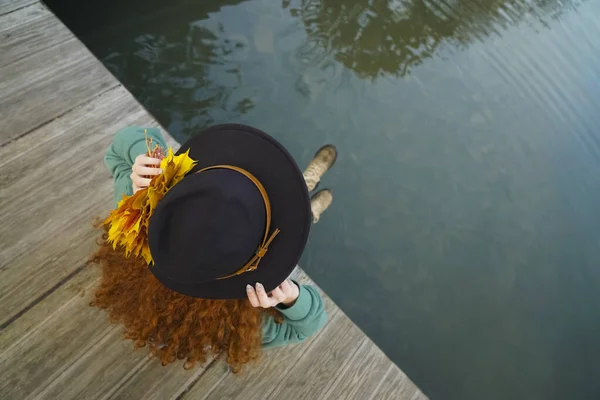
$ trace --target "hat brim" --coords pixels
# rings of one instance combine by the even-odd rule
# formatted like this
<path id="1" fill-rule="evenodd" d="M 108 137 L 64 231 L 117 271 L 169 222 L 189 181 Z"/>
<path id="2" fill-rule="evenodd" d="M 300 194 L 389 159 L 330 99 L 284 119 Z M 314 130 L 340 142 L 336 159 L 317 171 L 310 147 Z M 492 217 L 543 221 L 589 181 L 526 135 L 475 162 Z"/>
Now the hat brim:
<path id="1" fill-rule="evenodd" d="M 284 147 L 274 139 L 262 131 L 248 126 L 232 124 L 214 126 L 194 136 L 183 145 L 177 153 L 181 154 L 189 149 L 191 158 L 198 162 L 190 174 L 209 166 L 225 164 L 240 167 L 252 173 L 263 185 L 268 195 L 271 204 L 272 218 L 271 229 L 278 228 L 281 232 L 272 243 L 256 270 L 228 278 L 199 283 L 191 283 L 176 281 L 169 277 L 169 265 L 155 264 L 149 267 L 154 276 L 167 287 L 182 294 L 199 298 L 220 299 L 246 298 L 246 285 L 261 282 L 267 291 L 273 290 L 287 278 L 296 266 L 306 245 L 311 223 L 311 214 L 309 194 L 301 171 L 292 157 Z M 156 242 L 157 238 L 150 237 L 158 230 L 149 229 L 149 243 Z"/>

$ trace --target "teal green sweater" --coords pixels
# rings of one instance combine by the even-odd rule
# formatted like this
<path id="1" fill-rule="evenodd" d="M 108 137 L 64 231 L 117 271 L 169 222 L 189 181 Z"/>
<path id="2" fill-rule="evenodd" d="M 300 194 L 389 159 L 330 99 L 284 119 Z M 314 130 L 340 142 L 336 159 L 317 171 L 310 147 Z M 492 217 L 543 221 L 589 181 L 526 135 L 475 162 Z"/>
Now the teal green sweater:
<path id="1" fill-rule="evenodd" d="M 278 308 L 284 318 L 283 323 L 277 324 L 272 317 L 266 318 L 263 325 L 262 339 L 263 347 L 273 347 L 300 342 L 318 331 L 325 324 L 327 317 L 322 299 L 318 291 L 312 286 L 300 285 L 300 294 L 296 302 L 291 308 Z M 147 150 L 145 141 L 144 128 L 140 127 L 128 127 L 119 131 L 114 138 L 105 156 L 105 164 L 114 178 L 114 194 L 115 206 L 124 194 L 129 195 L 133 194 L 132 183 L 130 177 L 136 157 L 141 154 L 145 154 Z M 158 128 L 146 128 L 148 136 L 152 137 L 154 143 L 166 148 L 165 142 Z"/>

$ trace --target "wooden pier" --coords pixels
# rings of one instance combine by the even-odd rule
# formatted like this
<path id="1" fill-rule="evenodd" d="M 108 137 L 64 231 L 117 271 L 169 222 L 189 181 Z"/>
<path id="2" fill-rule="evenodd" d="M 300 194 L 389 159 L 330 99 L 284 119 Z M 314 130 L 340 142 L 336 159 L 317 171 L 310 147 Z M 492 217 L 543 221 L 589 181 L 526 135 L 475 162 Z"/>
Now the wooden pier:
<path id="1" fill-rule="evenodd" d="M 33 0 L 0 0 L 0 276 L 0 400 L 38 399 L 289 399 L 427 399 L 418 389 L 342 311 L 326 297 L 330 320 L 320 334 L 303 344 L 266 352 L 260 364 L 250 368 L 241 376 L 232 375 L 223 363 L 215 362 L 186 372 L 179 362 L 163 368 L 158 361 L 149 358 L 145 349 L 133 351 L 131 342 L 120 340 L 120 327 L 109 324 L 105 313 L 88 305 L 98 278 L 97 270 L 84 264 L 94 247 L 98 232 L 91 226 L 95 217 L 106 215 L 111 206 L 112 182 L 101 160 L 115 131 L 127 125 L 159 126 L 156 121 L 61 22 L 40 2 Z M 308 277 L 298 270 L 299 279 L 307 281 Z"/>

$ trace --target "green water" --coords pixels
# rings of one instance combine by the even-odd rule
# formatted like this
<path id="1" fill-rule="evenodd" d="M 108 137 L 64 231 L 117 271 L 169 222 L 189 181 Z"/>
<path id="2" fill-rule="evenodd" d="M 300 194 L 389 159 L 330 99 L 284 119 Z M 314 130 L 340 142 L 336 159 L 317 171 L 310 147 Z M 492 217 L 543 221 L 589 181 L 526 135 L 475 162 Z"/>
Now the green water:
<path id="1" fill-rule="evenodd" d="M 600 399 L 600 85 L 600 5 L 598 1 L 541 0 L 365 1 L 349 0 L 287 1 L 97 1 L 95 5 L 55 0 L 48 3 L 105 64 L 180 142 L 209 124 L 243 122 L 267 131 L 287 146 L 302 166 L 307 164 L 316 149 L 326 143 L 335 143 L 341 155 L 320 186 L 333 189 L 334 203 L 314 229 L 301 264 L 332 298 L 432 399 Z"/>

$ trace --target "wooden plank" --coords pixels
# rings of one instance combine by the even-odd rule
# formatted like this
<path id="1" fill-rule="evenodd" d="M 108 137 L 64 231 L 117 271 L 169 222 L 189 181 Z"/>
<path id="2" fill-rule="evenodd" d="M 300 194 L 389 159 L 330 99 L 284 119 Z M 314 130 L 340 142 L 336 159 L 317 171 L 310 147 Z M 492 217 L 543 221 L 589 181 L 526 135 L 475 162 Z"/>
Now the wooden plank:
<path id="1" fill-rule="evenodd" d="M 48 297 L 48 302 L 63 304 L 54 310 L 48 308 L 45 301 L 32 308 L 25 317 L 8 327 L 0 336 L 3 350 L 0 356 L 0 368 L 4 371 L 0 378 L 0 398 L 56 398 L 65 399 L 98 398 L 104 393 L 108 391 L 125 375 L 146 359 L 146 351 L 133 351 L 131 342 L 120 340 L 120 328 L 110 325 L 104 312 L 89 306 L 90 297 L 96 282 L 98 274 L 95 268 L 90 268 L 82 272 L 79 285 L 86 289 L 87 294 L 83 296 L 65 285 Z M 15 335 L 23 330 L 23 325 L 31 325 L 25 334 L 19 337 Z M 37 323 L 31 324 L 34 319 Z"/>
<path id="2" fill-rule="evenodd" d="M 321 399 L 327 392 L 330 385 L 356 351 L 368 340 L 360 330 L 343 313 L 339 313 L 332 321 L 331 331 L 327 333 L 326 340 L 319 341 L 296 362 L 285 377 L 276 385 L 270 383 L 271 391 L 265 398 L 272 399 L 290 398 L 299 399 Z"/>
<path id="3" fill-rule="evenodd" d="M 94 247 L 98 232 L 92 225 L 93 219 L 106 214 L 112 207 L 112 182 L 103 164 L 104 153 L 116 131 L 129 124 L 153 125 L 153 121 L 124 88 L 119 87 L 22 138 L 0 149 L 0 217 L 3 222 L 3 228 L 0 232 L 0 242 L 4 243 L 0 251 L 0 324 L 6 321 L 85 262 Z"/>
<path id="4" fill-rule="evenodd" d="M 315 286 L 320 289 L 319 290 L 322 295 L 325 296 L 324 292 L 319 288 L 316 284 L 301 268 L 297 266 L 292 272 L 290 275 L 290 279 L 294 280 L 300 284 L 311 285 Z M 329 298 L 328 301 L 332 301 Z"/>
<path id="5" fill-rule="evenodd" d="M 341 373 L 339 373 L 335 381 L 331 383 L 327 393 L 320 398 L 333 400 L 342 399 L 352 399 L 361 400 L 368 399 L 373 392 L 378 386 L 390 368 L 397 368 L 377 346 L 371 340 L 366 340 L 356 353 L 346 361 Z M 397 399 L 403 399 L 401 396 Z"/>
<path id="6" fill-rule="evenodd" d="M 213 397 L 216 388 L 221 387 L 224 380 L 229 376 L 233 375 L 226 364 L 219 362 L 213 362 L 192 386 L 180 396 L 177 400 L 203 400 L 215 398 L 221 399 L 225 398 L 228 399 L 232 399 L 235 397 Z M 251 394 L 249 394 L 247 398 L 252 399 Z"/>
<path id="7" fill-rule="evenodd" d="M 0 17 L 0 68 L 6 66 L 30 55 L 68 40 L 72 38 L 71 32 L 62 24 L 57 22 L 56 17 L 41 4 L 37 3 L 30 6 Z"/>
<path id="8" fill-rule="evenodd" d="M 330 310 L 331 315 L 328 323 L 319 333 L 305 342 L 300 344 L 283 348 L 266 350 L 260 363 L 256 365 L 250 365 L 239 375 L 232 374 L 224 363 L 216 363 L 210 366 L 194 385 L 182 398 L 191 400 L 210 399 L 268 399 L 274 383 L 284 380 L 297 361 L 303 357 L 311 357 L 312 349 L 317 343 L 330 340 L 332 334 L 336 334 L 337 318 L 341 312 L 334 306 Z"/>
<path id="9" fill-rule="evenodd" d="M 0 132 L 0 142 L 2 146 L 53 119 L 84 103 L 119 84 L 77 39 L 72 39 L 0 68 L 0 93 L 0 118 L 3 122 L 3 128 Z"/>
<path id="10" fill-rule="evenodd" d="M 88 338 L 89 342 L 95 344 L 77 356 L 68 358 L 55 366 L 61 372 L 52 374 L 28 397 L 38 399 L 100 399 L 114 387 L 122 378 L 148 361 L 147 349 L 139 349 L 135 352 L 130 341 L 120 339 L 120 327 L 111 327 L 106 335 L 100 335 L 96 332 Z M 98 320 L 103 321 L 105 326 L 99 326 L 99 332 L 104 332 L 103 327 L 108 325 L 105 315 L 97 315 Z M 76 320 L 67 322 L 72 330 L 76 328 Z M 76 319 L 81 312 L 75 309 Z M 80 307 L 90 307 L 82 303 Z"/>
<path id="11" fill-rule="evenodd" d="M 404 373 L 399 368 L 392 368 L 380 383 L 379 387 L 374 391 L 370 397 L 364 397 L 373 400 L 395 400 L 399 399 L 416 400 L 426 400 L 428 399 Z"/>
<path id="12" fill-rule="evenodd" d="M 176 399 L 202 375 L 205 371 L 205 367 L 198 366 L 190 370 L 184 370 L 182 366 L 182 362 L 177 362 L 164 367 L 156 360 L 149 359 L 142 367 L 130 374 L 125 375 L 121 381 L 116 384 L 112 391 L 105 394 L 101 399 L 144 400 L 155 400 Z"/>
<path id="13" fill-rule="evenodd" d="M 0 15 L 0 36 L 3 41 L 2 45 L 9 39 L 11 35 L 5 35 L 12 30 L 21 25 L 27 25 L 32 23 L 37 19 L 45 15 L 48 11 L 44 5 L 40 3 L 34 3 L 34 4 L 7 14 Z"/>
<path id="14" fill-rule="evenodd" d="M 0 376 L 0 398 L 11 399 L 23 399 L 30 394 L 46 385 L 48 381 L 62 373 L 69 365 L 69 361 L 76 360 L 84 353 L 95 345 L 104 337 L 115 329 L 106 323 L 106 317 L 101 315 L 99 310 L 88 306 L 89 298 L 70 293 L 65 288 L 57 295 L 65 299 L 65 303 L 48 318 L 43 319 L 40 323 L 31 328 L 26 334 L 16 340 L 11 332 L 14 329 L 12 325 L 0 334 L 0 341 L 3 345 L 4 349 L 0 357 L 0 368 L 3 372 Z M 41 319 L 43 315 L 35 308 L 30 311 Z M 4 345 L 11 339 L 8 346 Z"/>
<path id="15" fill-rule="evenodd" d="M 98 278 L 98 271 L 94 268 L 86 268 L 54 292 L 47 297 L 44 301 L 37 304 L 15 322 L 0 332 L 0 360 L 3 359 L 8 348 L 18 341 L 26 339 L 25 337 L 35 331 L 38 325 L 44 324 L 56 314 L 61 312 L 64 307 L 69 307 L 69 303 L 76 300 L 79 297 L 89 296 Z"/>
<path id="16" fill-rule="evenodd" d="M 39 2 L 38 0 L 0 0 L 0 16 L 6 14 L 10 13 L 14 11 Z"/>

